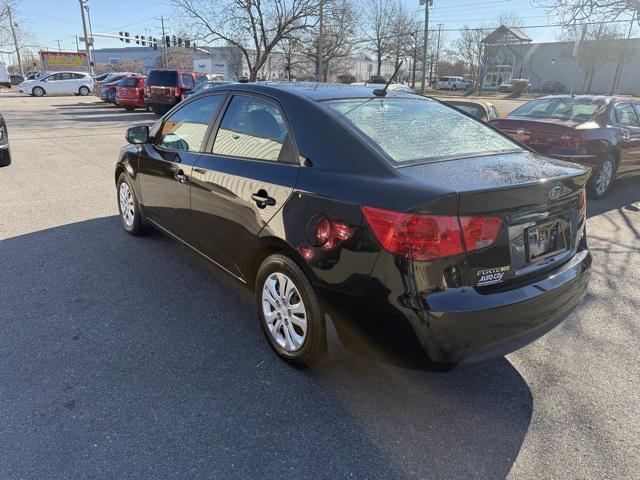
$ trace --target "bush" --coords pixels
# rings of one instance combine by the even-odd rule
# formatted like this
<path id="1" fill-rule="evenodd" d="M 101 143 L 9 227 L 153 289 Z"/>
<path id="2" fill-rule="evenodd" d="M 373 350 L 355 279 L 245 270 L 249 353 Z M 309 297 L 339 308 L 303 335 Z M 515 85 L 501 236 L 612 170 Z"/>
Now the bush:
<path id="1" fill-rule="evenodd" d="M 377 75 L 374 75 L 369 78 L 368 83 L 375 83 L 386 84 L 388 80 L 386 77 Z"/>
<path id="2" fill-rule="evenodd" d="M 519 95 L 523 93 L 525 93 L 529 91 L 531 85 L 529 80 L 527 79 L 514 79 L 511 83 L 513 86 L 513 94 L 515 95 Z"/>
<path id="3" fill-rule="evenodd" d="M 355 76 L 351 74 L 342 74 L 337 76 L 337 79 L 338 83 L 349 84 L 354 83 L 356 80 Z"/>

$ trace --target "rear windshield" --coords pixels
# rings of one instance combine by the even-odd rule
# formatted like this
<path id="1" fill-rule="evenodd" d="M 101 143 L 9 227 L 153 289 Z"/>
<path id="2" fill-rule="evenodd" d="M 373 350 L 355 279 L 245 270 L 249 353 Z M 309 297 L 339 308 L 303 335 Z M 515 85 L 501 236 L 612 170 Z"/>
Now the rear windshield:
<path id="1" fill-rule="evenodd" d="M 163 86 L 167 87 L 172 86 L 176 86 L 178 83 L 178 71 L 170 71 L 154 70 L 149 73 L 146 84 L 153 86 Z"/>
<path id="2" fill-rule="evenodd" d="M 590 120 L 595 114 L 600 112 L 605 106 L 604 102 L 597 100 L 570 98 L 557 98 L 552 98 L 535 100 L 525 104 L 512 112 L 509 116 L 517 116 L 535 118 L 549 118 L 582 122 Z"/>
<path id="3" fill-rule="evenodd" d="M 117 85 L 120 87 L 136 87 L 138 83 L 138 77 L 129 77 L 131 78 L 126 78 L 120 81 L 121 82 Z"/>
<path id="4" fill-rule="evenodd" d="M 471 104 L 452 104 L 457 108 L 466 112 L 478 118 L 483 118 L 485 115 L 484 109 L 479 106 Z"/>
<path id="5" fill-rule="evenodd" d="M 521 150 L 519 146 L 506 137 L 496 132 L 480 121 L 468 117 L 449 107 L 433 101 L 424 99 L 379 98 L 367 100 L 344 100 L 327 102 L 326 105 L 340 118 L 344 119 L 362 133 L 386 154 L 394 164 L 424 163 L 441 160 Z"/>

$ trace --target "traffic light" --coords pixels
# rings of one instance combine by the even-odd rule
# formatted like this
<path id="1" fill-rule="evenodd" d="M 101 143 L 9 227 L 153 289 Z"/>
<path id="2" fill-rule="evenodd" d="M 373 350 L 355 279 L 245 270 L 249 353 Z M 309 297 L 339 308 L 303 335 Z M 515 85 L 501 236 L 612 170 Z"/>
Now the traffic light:
<path id="1" fill-rule="evenodd" d="M 177 44 L 177 39 L 175 35 L 173 37 L 173 46 L 175 47 Z"/>
<path id="2" fill-rule="evenodd" d="M 124 32 L 120 31 L 119 33 L 120 41 L 122 42 L 124 41 L 123 36 L 124 36 Z"/>
<path id="3" fill-rule="evenodd" d="M 138 46 L 140 44 L 139 37 L 138 35 L 135 35 L 135 42 Z"/>
<path id="4" fill-rule="evenodd" d="M 145 36 L 140 36 L 140 42 L 142 46 L 146 46 Z"/>
<path id="5" fill-rule="evenodd" d="M 177 43 L 178 47 L 182 47 L 183 45 L 183 39 L 180 37 L 177 38 Z"/>
<path id="6" fill-rule="evenodd" d="M 190 48 L 191 45 L 191 41 L 189 39 L 185 39 L 184 42 L 185 49 L 186 48 Z"/>
<path id="7" fill-rule="evenodd" d="M 125 41 L 128 45 L 130 42 L 130 37 L 129 32 L 124 32 Z"/>
<path id="8" fill-rule="evenodd" d="M 171 37 L 168 35 L 166 35 L 164 39 L 164 46 L 166 47 L 170 47 L 171 45 Z"/>

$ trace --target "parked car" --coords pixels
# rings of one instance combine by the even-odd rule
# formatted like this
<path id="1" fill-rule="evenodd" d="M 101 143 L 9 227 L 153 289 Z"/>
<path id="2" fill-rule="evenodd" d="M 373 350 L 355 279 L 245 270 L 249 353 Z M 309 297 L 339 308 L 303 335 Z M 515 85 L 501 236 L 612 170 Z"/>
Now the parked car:
<path id="1" fill-rule="evenodd" d="M 11 88 L 11 79 L 8 71 L 6 65 L 2 64 L 0 64 L 0 86 L 7 88 Z"/>
<path id="2" fill-rule="evenodd" d="M 604 197 L 615 178 L 640 174 L 640 102 L 622 97 L 590 96 L 577 96 L 573 97 L 565 95 L 543 97 L 526 103 L 501 119 L 490 122 L 496 127 L 532 149 L 547 156 L 577 163 L 591 167 L 593 171 L 588 187 L 589 193 L 596 199 Z"/>
<path id="3" fill-rule="evenodd" d="M 481 120 L 486 121 L 493 120 L 501 117 L 496 108 L 492 103 L 480 100 L 454 99 L 448 99 L 444 102 L 470 114 Z"/>
<path id="4" fill-rule="evenodd" d="M 439 90 L 449 90 L 453 91 L 460 90 L 467 90 L 470 88 L 471 84 L 462 77 L 448 76 L 443 77 L 439 77 L 436 83 L 436 88 Z"/>
<path id="5" fill-rule="evenodd" d="M 0 113 L 0 167 L 7 166 L 11 164 L 11 155 L 9 143 L 9 139 L 7 126 L 3 116 Z"/>
<path id="6" fill-rule="evenodd" d="M 116 96 L 115 103 L 120 106 L 124 107 L 128 111 L 132 111 L 136 108 L 145 108 L 144 97 L 144 91 L 146 76 L 131 76 L 121 80 L 116 87 Z"/>
<path id="7" fill-rule="evenodd" d="M 122 226 L 132 235 L 142 235 L 150 225 L 182 241 L 254 291 L 260 322 L 269 343 L 281 358 L 299 368 L 316 364 L 337 341 L 356 352 L 382 352 L 385 359 L 418 355 L 426 364 L 438 369 L 509 352 L 535 339 L 561 322 L 586 293 L 591 261 L 585 233 L 585 187 L 589 169 L 535 154 L 489 126 L 433 99 L 402 92 L 379 92 L 347 85 L 284 83 L 229 84 L 191 97 L 152 126 L 131 127 L 126 134 L 131 146 L 123 148 L 115 168 L 115 183 Z"/>
<path id="8" fill-rule="evenodd" d="M 141 76 L 137 74 L 128 74 L 124 77 L 118 76 L 108 80 L 102 82 L 100 89 L 100 98 L 104 101 L 111 103 L 116 103 L 116 97 L 117 93 L 116 90 L 121 81 L 130 78 L 138 78 Z"/>
<path id="9" fill-rule="evenodd" d="M 146 81 L 144 100 L 146 106 L 156 114 L 162 114 L 166 112 L 181 101 L 182 95 L 185 91 L 193 89 L 196 83 L 197 75 L 195 72 L 188 72 L 173 70 L 151 70 Z"/>
<path id="10" fill-rule="evenodd" d="M 555 81 L 552 81 L 545 83 L 542 88 L 542 91 L 545 93 L 556 94 L 560 93 L 564 93 L 567 89 L 565 85 L 561 82 Z"/>
<path id="11" fill-rule="evenodd" d="M 23 76 L 18 74 L 14 74 L 10 76 L 11 85 L 16 85 L 16 86 L 20 84 L 25 80 Z"/>
<path id="12" fill-rule="evenodd" d="M 211 81 L 204 81 L 198 82 L 196 86 L 192 89 L 186 91 L 182 93 L 182 99 L 183 101 L 193 95 L 205 90 L 219 86 L 228 84 L 233 82 L 229 81 L 217 80 Z"/>
<path id="13" fill-rule="evenodd" d="M 94 83 L 93 94 L 99 98 L 101 98 L 102 94 L 102 86 L 107 83 L 119 81 L 129 76 L 135 74 L 132 72 L 113 72 L 105 74 L 96 77 Z"/>
<path id="14" fill-rule="evenodd" d="M 37 97 L 41 97 L 45 95 L 77 95 L 86 96 L 90 94 L 93 87 L 93 78 L 87 73 L 67 71 L 48 74 L 38 77 L 33 80 L 27 80 L 19 85 L 20 91 Z"/>

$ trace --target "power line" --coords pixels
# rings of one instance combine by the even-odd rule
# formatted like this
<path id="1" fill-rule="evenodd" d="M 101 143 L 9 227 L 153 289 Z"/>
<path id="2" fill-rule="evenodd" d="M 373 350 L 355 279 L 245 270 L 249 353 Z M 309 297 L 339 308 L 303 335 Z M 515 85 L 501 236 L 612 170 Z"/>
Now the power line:
<path id="1" fill-rule="evenodd" d="M 523 26 L 516 27 L 521 30 L 528 29 L 548 28 L 565 27 L 568 25 L 560 23 L 555 24 L 537 25 Z M 496 28 L 492 27 L 479 28 L 468 28 L 446 29 L 441 30 L 444 32 L 450 32 L 473 31 L 490 31 Z M 598 25 L 603 24 L 624 23 L 628 24 L 630 20 L 615 20 L 611 21 L 602 21 L 588 22 L 580 23 L 580 25 Z"/>

